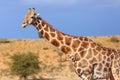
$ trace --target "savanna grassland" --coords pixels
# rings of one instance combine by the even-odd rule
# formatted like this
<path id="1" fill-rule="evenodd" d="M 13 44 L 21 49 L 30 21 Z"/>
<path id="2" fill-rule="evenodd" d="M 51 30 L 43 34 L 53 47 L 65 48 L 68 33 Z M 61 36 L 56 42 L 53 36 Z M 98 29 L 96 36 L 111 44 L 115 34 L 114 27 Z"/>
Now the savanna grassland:
<path id="1" fill-rule="evenodd" d="M 10 73 L 9 66 L 11 65 L 11 61 L 10 57 L 14 54 L 18 54 L 21 53 L 25 54 L 29 52 L 31 52 L 39 56 L 39 61 L 42 62 L 38 65 L 40 65 L 42 70 L 39 74 L 30 76 L 29 79 L 36 78 L 38 79 L 36 80 L 77 80 L 78 77 L 77 76 L 73 71 L 71 65 L 71 64 L 65 54 L 64 56 L 63 53 L 53 46 L 48 42 L 44 39 L 12 39 L 0 39 L 0 80 L 18 80 L 18 77 L 16 76 L 12 76 Z M 100 45 L 104 45 L 102 46 L 118 49 L 120 49 L 120 36 L 105 36 L 103 37 L 88 37 L 90 38 Z"/>

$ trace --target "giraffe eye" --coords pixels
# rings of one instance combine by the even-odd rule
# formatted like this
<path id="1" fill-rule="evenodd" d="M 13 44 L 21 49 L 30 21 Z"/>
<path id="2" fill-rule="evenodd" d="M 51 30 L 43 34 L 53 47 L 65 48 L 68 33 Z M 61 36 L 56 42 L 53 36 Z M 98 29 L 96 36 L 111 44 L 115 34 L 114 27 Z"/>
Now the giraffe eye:
<path id="1" fill-rule="evenodd" d="M 33 19 L 35 17 L 30 17 Z"/>
<path id="2" fill-rule="evenodd" d="M 35 20 L 35 18 L 36 17 L 32 16 L 31 19 Z"/>
<path id="3" fill-rule="evenodd" d="M 26 23 L 30 22 L 28 21 L 27 19 Z"/>

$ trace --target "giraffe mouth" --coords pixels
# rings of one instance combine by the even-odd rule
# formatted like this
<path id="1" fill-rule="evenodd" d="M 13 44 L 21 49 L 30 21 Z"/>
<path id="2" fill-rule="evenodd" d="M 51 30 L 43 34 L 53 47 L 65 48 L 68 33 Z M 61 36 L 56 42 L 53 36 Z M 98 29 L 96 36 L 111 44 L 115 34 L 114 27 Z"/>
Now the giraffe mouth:
<path id="1" fill-rule="evenodd" d="M 26 25 L 24 24 L 22 24 L 22 28 L 26 28 Z"/>

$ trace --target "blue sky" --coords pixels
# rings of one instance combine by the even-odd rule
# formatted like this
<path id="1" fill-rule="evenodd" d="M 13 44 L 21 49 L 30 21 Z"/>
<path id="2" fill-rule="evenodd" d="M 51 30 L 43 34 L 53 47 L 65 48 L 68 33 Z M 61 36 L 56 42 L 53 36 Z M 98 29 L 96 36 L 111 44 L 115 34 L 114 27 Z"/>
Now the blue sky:
<path id="1" fill-rule="evenodd" d="M 120 0 L 1 0 L 0 3 L 0 38 L 30 38 L 34 39 L 38 38 L 38 33 L 36 29 L 34 27 L 30 26 L 25 29 L 21 27 L 21 24 L 24 17 L 28 9 L 33 7 L 36 8 L 36 12 L 40 14 L 40 16 L 53 26 L 55 28 L 65 33 L 78 36 L 101 36 L 116 35 L 120 35 Z"/>

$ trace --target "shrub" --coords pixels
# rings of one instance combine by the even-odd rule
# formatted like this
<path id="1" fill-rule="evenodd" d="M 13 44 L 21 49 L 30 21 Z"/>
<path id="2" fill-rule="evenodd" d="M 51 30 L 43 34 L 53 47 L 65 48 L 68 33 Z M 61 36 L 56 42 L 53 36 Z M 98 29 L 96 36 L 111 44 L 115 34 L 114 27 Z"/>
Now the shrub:
<path id="1" fill-rule="evenodd" d="M 10 43 L 10 41 L 6 39 L 2 39 L 4 38 L 0 39 L 0 43 Z"/>
<path id="2" fill-rule="evenodd" d="M 114 37 L 111 37 L 110 41 L 113 42 L 119 42 L 119 39 L 117 37 L 113 36 Z"/>
<path id="3" fill-rule="evenodd" d="M 48 50 L 49 48 L 48 47 L 44 47 L 43 50 Z"/>
<path id="4" fill-rule="evenodd" d="M 38 61 L 38 57 L 32 53 L 30 52 L 26 54 L 15 54 L 12 56 L 11 57 L 12 61 L 13 61 L 11 66 L 10 69 L 11 73 L 14 75 L 19 75 L 20 76 L 20 80 L 25 79 L 23 80 L 27 80 L 27 76 L 34 74 L 36 74 L 41 71 L 41 67 L 40 69 L 39 64 L 41 62 Z"/>
<path id="5" fill-rule="evenodd" d="M 102 46 L 102 43 L 98 42 L 97 41 L 97 45 Z"/>

